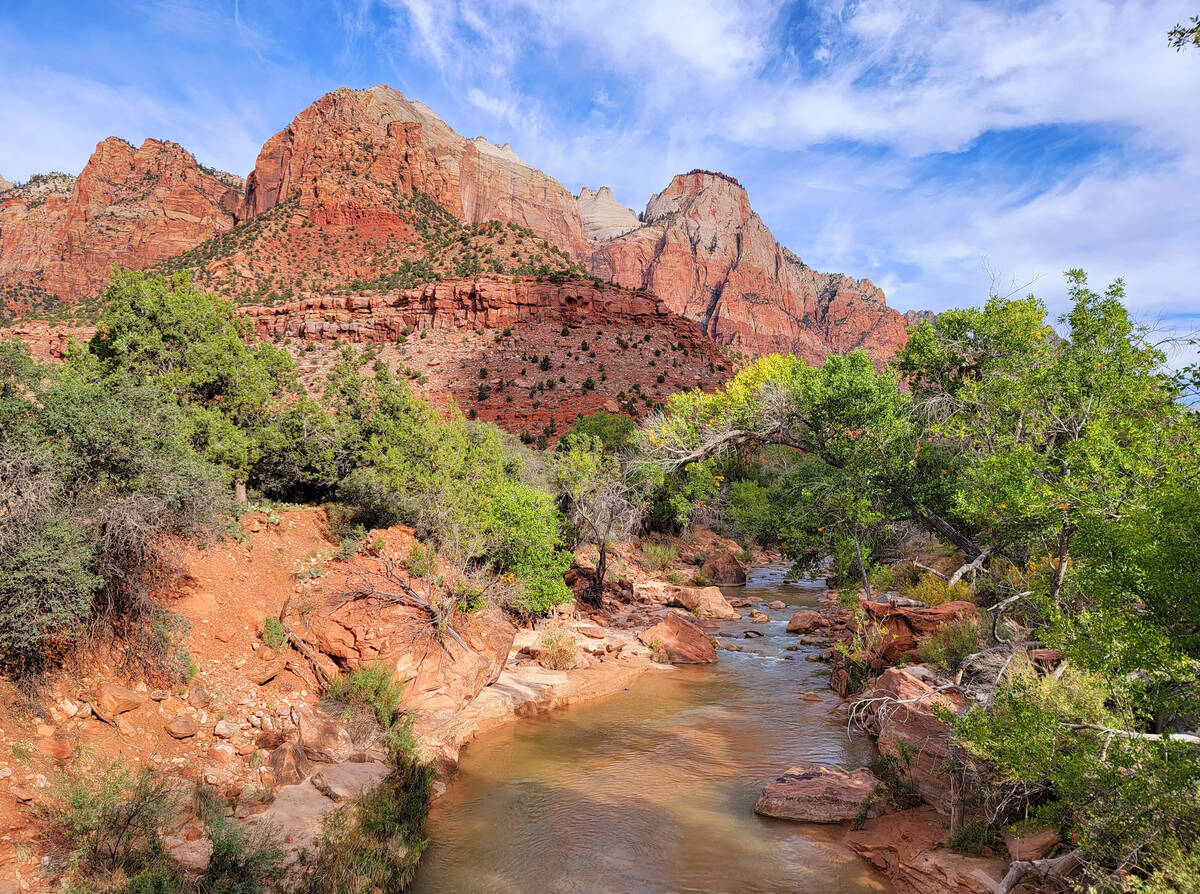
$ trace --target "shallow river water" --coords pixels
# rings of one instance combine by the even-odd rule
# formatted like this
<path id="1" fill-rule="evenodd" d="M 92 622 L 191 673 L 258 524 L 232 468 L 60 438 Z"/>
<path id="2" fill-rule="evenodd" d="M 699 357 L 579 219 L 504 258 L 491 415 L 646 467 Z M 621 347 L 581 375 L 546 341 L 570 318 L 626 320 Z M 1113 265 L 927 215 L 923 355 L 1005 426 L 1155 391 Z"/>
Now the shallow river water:
<path id="1" fill-rule="evenodd" d="M 837 697 L 826 687 L 827 667 L 803 660 L 812 647 L 786 652 L 799 638 L 785 634 L 785 623 L 797 606 L 814 606 L 823 587 L 812 583 L 786 584 L 780 567 L 755 570 L 747 587 L 727 590 L 730 597 L 758 596 L 787 603 L 788 609 L 768 612 L 770 624 L 751 624 L 748 618 L 725 624 L 716 636 L 742 646 L 742 652 L 721 651 L 717 665 L 654 670 L 617 695 L 495 730 L 469 744 L 447 795 L 435 804 L 429 828 L 431 841 L 411 890 L 424 894 L 541 894 L 545 892 L 815 892 L 888 892 L 891 887 L 839 843 L 843 830 L 767 819 L 752 813 L 763 784 L 801 759 L 860 767 L 870 759 L 871 745 L 863 736 L 849 737 Z M 762 638 L 744 639 L 745 630 L 762 631 Z M 800 698 L 811 691 L 820 694 L 819 702 Z"/>

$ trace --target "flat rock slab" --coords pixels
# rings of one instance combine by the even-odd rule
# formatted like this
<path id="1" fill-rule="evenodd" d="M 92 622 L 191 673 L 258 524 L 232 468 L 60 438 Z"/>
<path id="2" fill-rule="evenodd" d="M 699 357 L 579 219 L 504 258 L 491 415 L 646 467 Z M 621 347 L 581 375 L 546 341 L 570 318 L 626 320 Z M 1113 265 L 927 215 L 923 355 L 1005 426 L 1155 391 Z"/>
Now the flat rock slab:
<path id="1" fill-rule="evenodd" d="M 800 822 L 835 823 L 854 819 L 859 813 L 865 801 L 873 794 L 878 782 L 868 769 L 848 771 L 839 767 L 812 763 L 806 763 L 789 769 L 775 780 L 766 785 L 754 808 L 756 812 L 763 815 Z"/>

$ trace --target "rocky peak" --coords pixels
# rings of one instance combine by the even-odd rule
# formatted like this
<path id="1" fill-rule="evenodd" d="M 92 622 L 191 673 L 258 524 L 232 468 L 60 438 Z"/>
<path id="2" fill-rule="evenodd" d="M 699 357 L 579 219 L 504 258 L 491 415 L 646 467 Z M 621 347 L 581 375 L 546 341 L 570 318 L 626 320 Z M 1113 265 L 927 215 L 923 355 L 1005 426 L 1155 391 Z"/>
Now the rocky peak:
<path id="1" fill-rule="evenodd" d="M 0 285 L 8 295 L 35 295 L 42 301 L 55 297 L 68 300 L 91 293 L 104 282 L 112 265 L 144 267 L 153 265 L 231 227 L 240 198 L 240 178 L 200 167 L 189 153 L 176 143 L 147 138 L 138 149 L 126 141 L 112 136 L 100 142 L 79 177 L 57 174 L 35 176 L 27 183 L 6 192 L 0 207 Z"/>
<path id="2" fill-rule="evenodd" d="M 637 215 L 630 209 L 617 202 L 610 188 L 604 185 L 597 191 L 584 187 L 576 198 L 579 210 L 588 239 L 593 241 L 610 239 L 635 229 L 641 225 Z"/>
<path id="3" fill-rule="evenodd" d="M 0 176 L 0 193 L 5 192 L 12 188 L 13 188 L 13 184 L 1 175 Z"/>
<path id="4" fill-rule="evenodd" d="M 482 138 L 466 140 L 423 104 L 408 100 L 401 92 L 382 85 L 365 90 L 338 89 L 320 98 L 265 144 L 247 182 L 246 195 L 239 213 L 242 220 L 268 210 L 281 202 L 296 198 L 302 209 L 322 209 L 318 217 L 353 217 L 368 213 L 385 229 L 399 199 L 420 192 L 468 224 L 496 220 L 519 224 L 564 248 L 582 252 L 587 243 L 575 198 L 557 181 L 521 160 L 508 144 L 496 146 Z M 403 229 L 398 218 L 393 225 L 398 232 Z"/>
<path id="5" fill-rule="evenodd" d="M 589 266 L 594 274 L 626 286 L 646 288 L 656 293 L 675 311 L 699 323 L 714 340 L 750 353 L 791 352 L 817 362 L 832 352 L 862 348 L 882 362 L 906 339 L 906 319 L 885 305 L 883 293 L 873 283 L 836 274 L 819 274 L 778 242 L 752 208 L 747 193 L 737 180 L 719 172 L 695 170 L 677 176 L 647 203 L 644 226 L 594 244 Z"/>

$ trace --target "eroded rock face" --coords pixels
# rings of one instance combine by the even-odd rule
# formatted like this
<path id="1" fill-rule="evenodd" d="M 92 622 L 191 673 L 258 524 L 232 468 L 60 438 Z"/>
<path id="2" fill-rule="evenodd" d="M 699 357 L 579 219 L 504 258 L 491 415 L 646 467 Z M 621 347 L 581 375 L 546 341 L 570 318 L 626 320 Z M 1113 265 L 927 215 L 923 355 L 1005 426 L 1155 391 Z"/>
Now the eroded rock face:
<path id="1" fill-rule="evenodd" d="M 878 360 L 889 358 L 906 339 L 907 323 L 902 315 L 886 306 L 883 293 L 868 280 L 816 272 L 778 242 L 751 207 L 746 191 L 732 178 L 713 172 L 695 171 L 676 176 L 667 188 L 647 203 L 644 226 L 595 245 L 589 263 L 593 274 L 627 286 L 646 288 L 660 296 L 673 310 L 699 323 L 717 342 L 752 353 L 791 352 L 818 362 L 832 352 L 862 348 Z"/>
<path id="2" fill-rule="evenodd" d="M 394 212 L 395 196 L 418 191 L 460 219 L 469 222 L 496 220 L 516 223 L 570 251 L 582 251 L 587 245 L 576 199 L 557 181 L 521 160 L 509 146 L 497 147 L 482 138 L 467 140 L 456 133 L 427 106 L 405 98 L 398 90 L 382 85 L 364 90 L 338 89 L 318 99 L 265 144 L 248 179 L 239 217 L 246 219 L 294 197 L 303 209 L 313 209 L 317 225 L 335 217 L 358 218 L 368 227 L 395 226 L 398 233 L 405 228 Z"/>
<path id="3" fill-rule="evenodd" d="M 765 786 L 755 806 L 755 813 L 801 822 L 836 823 L 854 819 L 873 792 L 878 782 L 867 768 L 848 771 L 839 767 L 810 763 L 805 763 L 792 768 Z"/>
<path id="4" fill-rule="evenodd" d="M 711 663 L 716 661 L 716 651 L 711 641 L 698 625 L 676 612 L 670 612 L 662 621 L 637 634 L 639 640 L 669 662 L 682 664 Z"/>
<path id="5" fill-rule="evenodd" d="M 78 178 L 60 174 L 34 178 L 29 183 L 0 193 L 0 286 L 7 287 L 9 312 L 27 312 L 42 294 L 69 300 L 92 293 L 106 280 L 112 265 L 140 268 L 150 266 L 193 247 L 215 233 L 231 228 L 241 193 L 240 177 L 202 168 L 188 152 L 173 142 L 147 139 L 138 149 L 117 137 L 101 141 Z"/>
<path id="6" fill-rule="evenodd" d="M 605 186 L 597 191 L 584 187 L 577 198 L 577 203 L 588 240 L 601 241 L 614 238 L 639 227 L 641 223 L 633 211 L 617 202 L 609 187 Z"/>
<path id="7" fill-rule="evenodd" d="M 903 668 L 890 668 L 878 677 L 867 697 L 875 698 L 890 697 L 891 701 L 881 701 L 875 709 L 875 723 L 879 752 L 887 754 L 900 754 L 903 742 L 913 754 L 909 774 L 914 785 L 923 799 L 944 813 L 950 813 L 953 804 L 951 776 L 944 768 L 951 756 L 951 730 L 934 715 L 935 705 L 957 715 L 967 708 L 965 700 L 955 689 L 939 692 Z"/>
<path id="8" fill-rule="evenodd" d="M 364 579 L 384 591 L 395 591 L 398 585 L 385 577 L 384 564 L 368 556 L 358 556 L 328 576 L 327 600 L 312 613 L 308 636 L 315 647 L 345 669 L 372 662 L 381 662 L 394 671 L 397 679 L 406 682 L 402 698 L 403 707 L 423 712 L 461 708 L 501 674 L 517 631 L 498 608 L 456 615 L 451 624 L 466 648 L 448 633 L 436 634 L 427 611 L 417 606 L 386 599 L 346 599 L 342 592 L 359 587 Z M 370 534 L 385 541 L 387 552 L 395 558 L 394 573 L 411 586 L 425 587 L 421 581 L 410 578 L 399 562 L 417 542 L 411 528 L 398 526 Z"/>

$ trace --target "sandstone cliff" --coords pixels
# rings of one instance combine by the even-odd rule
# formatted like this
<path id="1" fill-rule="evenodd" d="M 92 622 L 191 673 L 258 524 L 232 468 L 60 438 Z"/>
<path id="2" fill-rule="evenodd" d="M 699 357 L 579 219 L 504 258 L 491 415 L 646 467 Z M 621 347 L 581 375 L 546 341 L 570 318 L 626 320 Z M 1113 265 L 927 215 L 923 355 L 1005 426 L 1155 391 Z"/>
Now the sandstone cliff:
<path id="1" fill-rule="evenodd" d="M 101 142 L 78 178 L 57 173 L 33 178 L 29 183 L 0 193 L 0 281 L 11 304 L 25 295 L 68 300 L 91 293 L 103 282 L 114 264 L 132 267 L 149 267 L 233 226 L 241 185 L 240 178 L 200 167 L 189 153 L 175 143 L 148 139 L 137 149 L 119 138 L 109 138 Z"/>
<path id="2" fill-rule="evenodd" d="M 240 215 L 244 220 L 289 199 L 297 199 L 301 209 L 314 209 L 314 224 L 344 217 L 372 219 L 383 225 L 396 197 L 419 191 L 464 222 L 477 223 L 493 220 L 516 223 L 568 250 L 580 250 L 587 244 L 575 199 L 554 179 L 522 161 L 508 145 L 497 147 L 482 138 L 463 139 L 425 105 L 408 100 L 398 91 L 383 85 L 364 90 L 341 88 L 320 98 L 265 144 L 249 177 Z"/>
<path id="3" fill-rule="evenodd" d="M 673 310 L 699 323 L 715 341 L 748 353 L 792 352 L 818 362 L 831 352 L 862 348 L 879 360 L 890 357 L 906 338 L 906 319 L 886 306 L 883 293 L 868 280 L 816 272 L 779 243 L 751 207 L 746 192 L 735 179 L 713 172 L 695 171 L 675 177 L 665 191 L 650 198 L 641 227 L 594 245 L 588 264 L 595 275 L 628 286 L 645 288 L 660 296 Z"/>
<path id="4" fill-rule="evenodd" d="M 597 191 L 584 187 L 577 198 L 577 203 L 586 233 L 589 239 L 598 241 L 614 238 L 639 227 L 641 223 L 634 212 L 617 202 L 609 187 L 606 186 Z"/>

